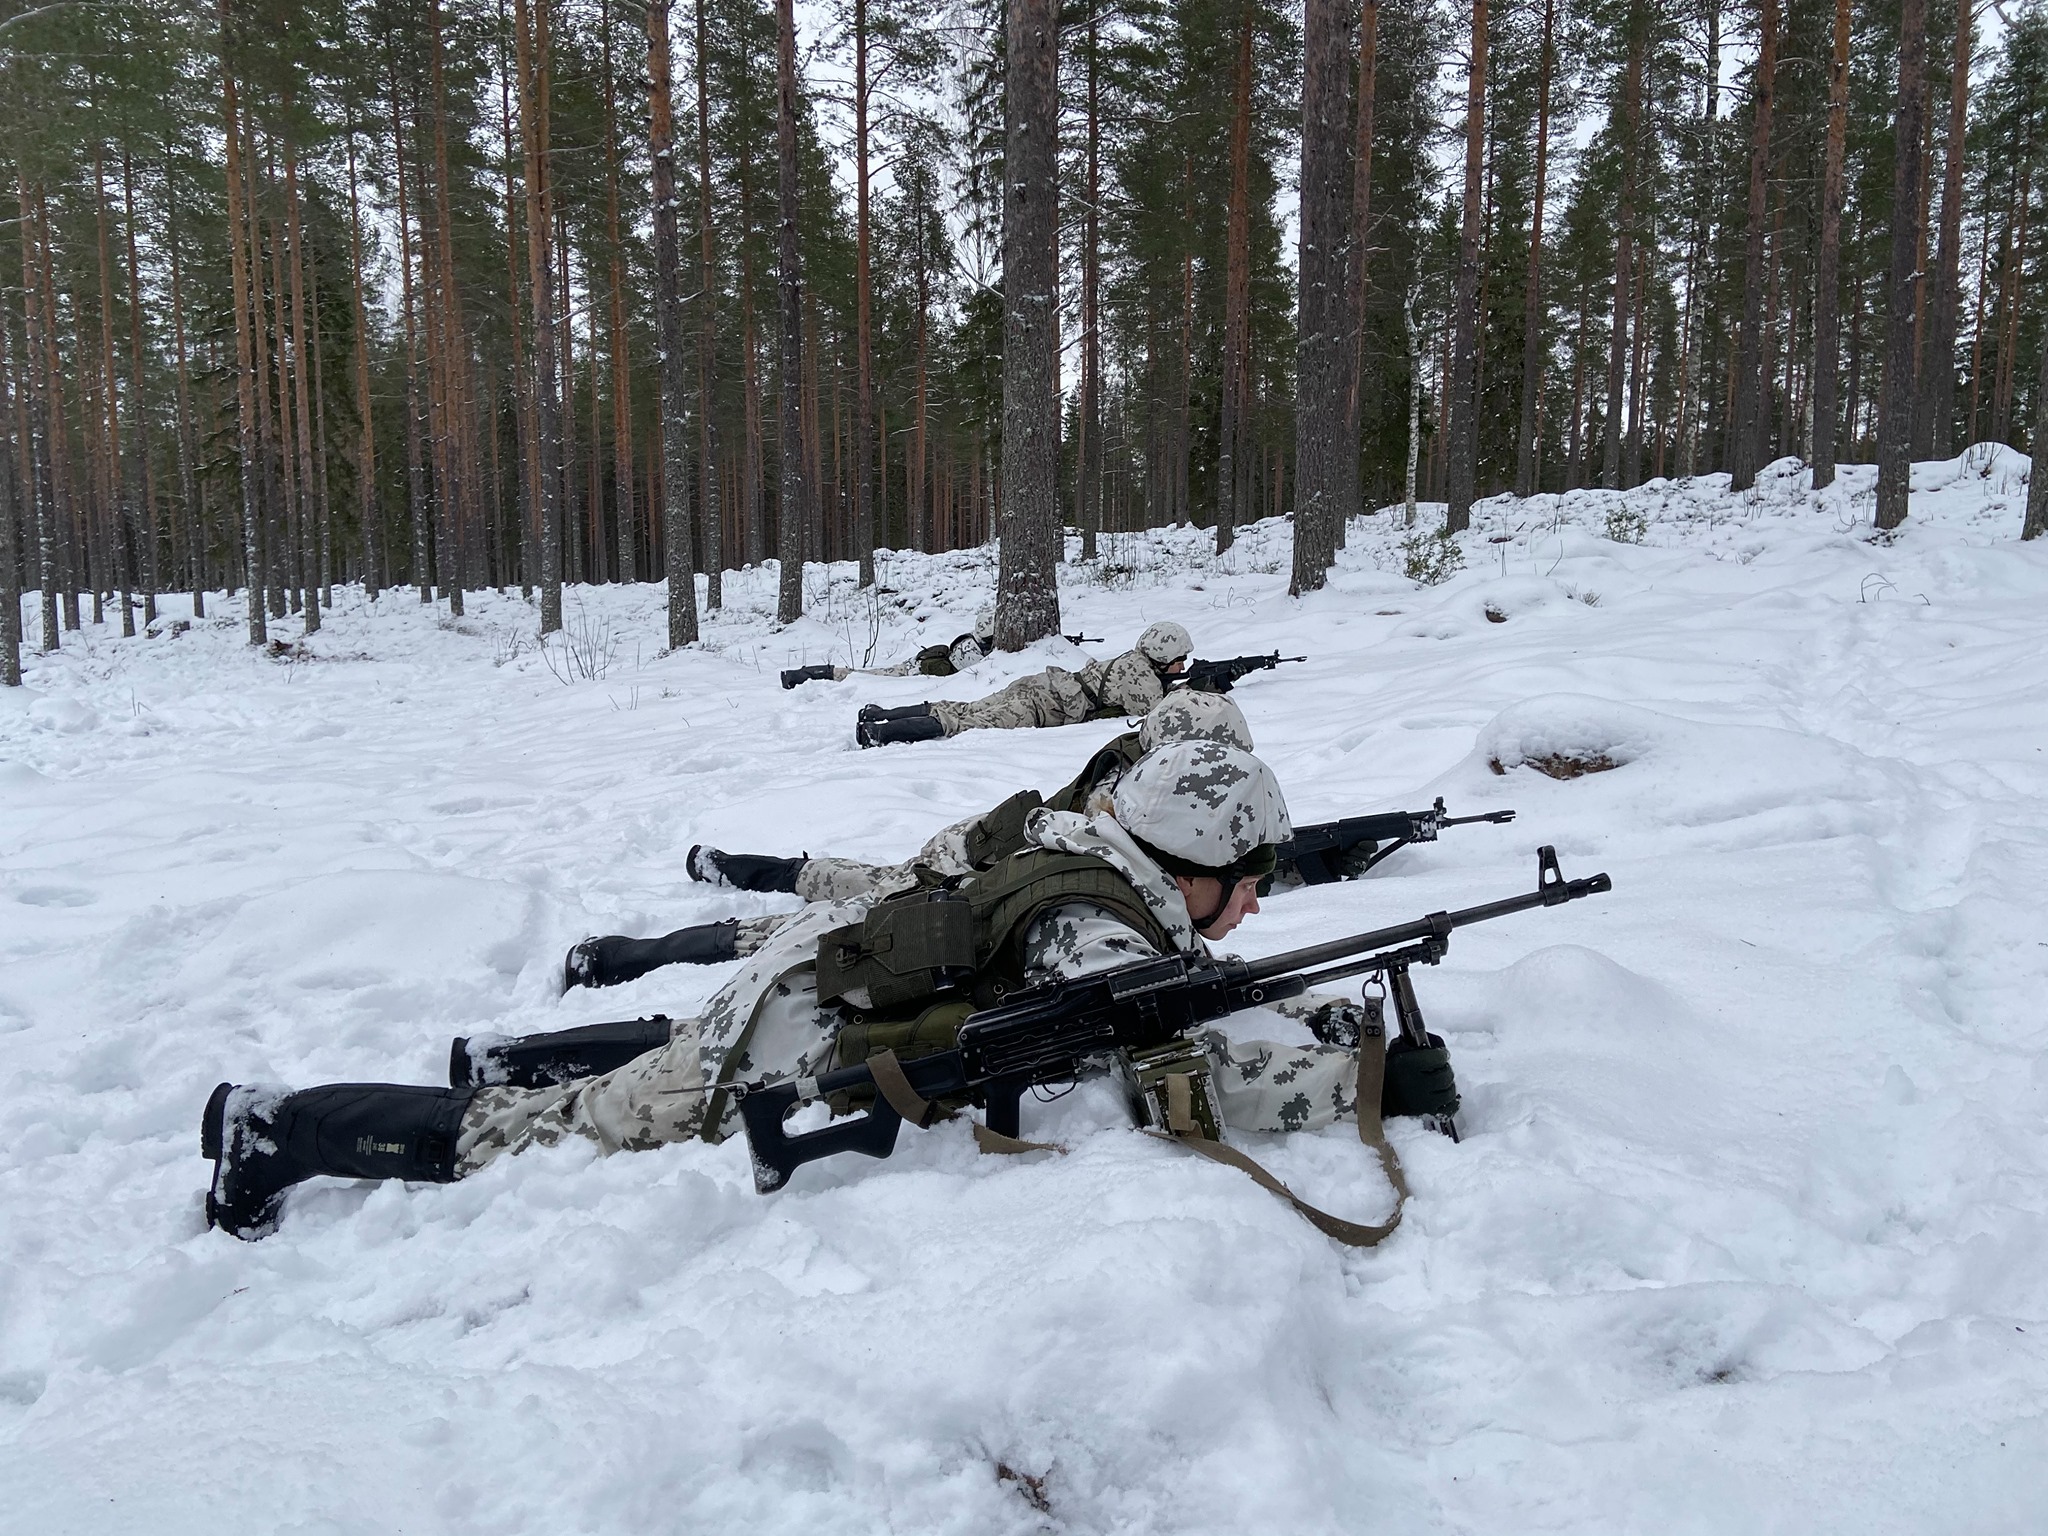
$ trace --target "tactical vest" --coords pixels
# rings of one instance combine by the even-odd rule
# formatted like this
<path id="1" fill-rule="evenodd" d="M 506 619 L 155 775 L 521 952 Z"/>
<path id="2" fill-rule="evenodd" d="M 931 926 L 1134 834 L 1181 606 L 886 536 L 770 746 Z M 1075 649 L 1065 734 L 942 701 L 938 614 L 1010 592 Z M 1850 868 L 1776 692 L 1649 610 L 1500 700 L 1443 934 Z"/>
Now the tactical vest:
<path id="1" fill-rule="evenodd" d="M 975 1009 L 993 1005 L 1024 984 L 1026 937 L 1035 918 L 1060 905 L 1079 901 L 1105 909 L 1163 953 L 1175 952 L 1173 938 L 1128 879 L 1105 860 L 1032 847 L 948 887 L 908 892 L 875 904 L 860 921 L 820 935 L 816 971 L 818 1001 L 843 1007 L 849 1016 L 836 1037 L 834 1065 L 853 1065 L 886 1048 L 905 1059 L 953 1046 L 959 1026 Z"/>

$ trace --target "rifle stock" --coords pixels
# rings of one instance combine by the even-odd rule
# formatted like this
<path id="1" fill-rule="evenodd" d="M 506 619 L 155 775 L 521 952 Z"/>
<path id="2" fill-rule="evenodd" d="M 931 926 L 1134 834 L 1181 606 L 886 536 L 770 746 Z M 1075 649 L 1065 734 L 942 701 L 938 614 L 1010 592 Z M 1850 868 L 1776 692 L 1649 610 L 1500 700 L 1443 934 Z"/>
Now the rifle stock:
<path id="1" fill-rule="evenodd" d="M 814 1077 L 734 1085 L 752 1156 L 757 1190 L 779 1190 L 803 1164 L 845 1152 L 887 1158 L 905 1117 L 927 1126 L 940 1114 L 937 1100 L 964 1100 L 984 1106 L 988 1130 L 1016 1137 L 1020 1098 L 1025 1088 L 1072 1082 L 1096 1059 L 1163 1044 L 1227 1014 L 1298 995 L 1329 980 L 1442 959 L 1455 929 L 1540 906 L 1558 905 L 1612 889 L 1607 874 L 1566 881 L 1552 846 L 1538 852 L 1539 876 L 1535 891 L 1275 955 L 1259 962 L 1175 955 L 1030 989 L 966 1019 L 952 1048 L 901 1062 L 891 1055 Z M 873 1092 L 873 1108 L 813 1130 L 789 1132 L 785 1118 L 800 1106 L 854 1091 Z"/>

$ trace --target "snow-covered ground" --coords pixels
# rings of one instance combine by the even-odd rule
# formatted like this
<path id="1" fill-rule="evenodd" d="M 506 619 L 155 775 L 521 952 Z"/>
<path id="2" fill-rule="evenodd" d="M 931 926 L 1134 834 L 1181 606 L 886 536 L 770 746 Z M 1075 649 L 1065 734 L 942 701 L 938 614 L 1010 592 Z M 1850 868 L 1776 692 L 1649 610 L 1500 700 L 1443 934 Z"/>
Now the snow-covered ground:
<path id="1" fill-rule="evenodd" d="M 698 1005 L 724 971 L 665 971 L 618 992 L 555 996 L 562 949 L 586 932 L 647 932 L 790 903 L 688 883 L 688 845 L 902 857 L 942 822 L 1069 775 L 1111 724 L 857 752 L 855 705 L 973 694 L 1073 652 L 1057 642 L 947 681 L 863 679 L 781 691 L 776 668 L 951 637 L 991 589 L 992 552 L 889 558 L 879 599 L 813 571 L 813 618 L 775 630 L 772 569 L 733 576 L 701 648 L 665 656 L 657 588 L 573 593 L 569 638 L 537 653 L 528 604 L 485 593 L 454 623 L 404 593 L 340 595 L 325 632 L 277 657 L 248 651 L 236 603 L 180 634 L 72 636 L 0 704 L 0 1530 L 23 1533 L 688 1532 L 2037 1532 L 2048 1526 L 2048 774 L 2048 546 L 2017 543 L 2027 461 L 1986 451 L 1918 470 L 1910 524 L 1888 547 L 1869 538 L 1870 470 L 1816 498 L 1788 465 L 1739 498 L 1720 479 L 1482 505 L 1460 575 L 1427 589 L 1403 577 L 1398 509 L 1357 521 L 1328 590 L 1290 601 L 1285 527 L 1262 524 L 1216 561 L 1198 529 L 1108 540 L 1101 568 L 1064 570 L 1065 627 L 1125 644 L 1151 618 L 1185 621 L 1204 655 L 1306 654 L 1237 693 L 1301 820 L 1430 803 L 1521 813 L 1400 854 L 1367 881 L 1282 894 L 1239 937 L 1258 954 L 1528 888 L 1538 842 L 1557 844 L 1567 875 L 1612 872 L 1612 895 L 1467 931 L 1417 990 L 1452 1047 L 1467 1105 L 1464 1144 L 1394 1127 L 1415 1195 L 1402 1231 L 1375 1252 L 1340 1249 L 1244 1178 L 1133 1134 L 1103 1086 L 1027 1112 L 1025 1133 L 1066 1142 L 1066 1158 L 977 1158 L 963 1125 L 906 1135 L 894 1159 L 812 1165 L 780 1196 L 755 1195 L 740 1144 L 598 1158 L 579 1145 L 507 1159 L 459 1186 L 307 1185 L 275 1238 L 248 1246 L 203 1229 L 197 1115 L 214 1081 L 438 1080 L 451 1034 L 534 1030 Z M 1309 1198 L 1364 1220 L 1384 1214 L 1388 1192 L 1348 1127 L 1257 1148 Z M 1552 752 L 1606 755 L 1615 769 L 1559 782 L 1526 765 Z"/>

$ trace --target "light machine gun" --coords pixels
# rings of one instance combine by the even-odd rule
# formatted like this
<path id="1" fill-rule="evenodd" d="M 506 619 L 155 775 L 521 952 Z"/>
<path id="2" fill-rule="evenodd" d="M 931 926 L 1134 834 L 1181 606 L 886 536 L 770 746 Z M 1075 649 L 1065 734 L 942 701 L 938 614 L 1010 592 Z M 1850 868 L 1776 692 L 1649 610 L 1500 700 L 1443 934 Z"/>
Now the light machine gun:
<path id="1" fill-rule="evenodd" d="M 761 1193 L 777 1191 L 805 1163 L 844 1153 L 889 1157 L 905 1117 L 925 1127 L 939 1117 L 941 1099 L 982 1105 L 988 1132 L 1018 1137 L 1021 1099 L 1026 1090 L 1070 1083 L 1092 1068 L 1187 1039 L 1199 1026 L 1241 1010 L 1295 997 L 1327 982 L 1371 972 L 1389 975 L 1403 1034 L 1427 1036 L 1407 985 L 1407 967 L 1441 961 L 1454 930 L 1539 906 L 1554 906 L 1612 889 L 1607 874 L 1567 881 L 1552 847 L 1542 847 L 1536 891 L 1251 961 L 1173 956 L 1032 988 L 966 1018 L 952 1048 L 900 1061 L 890 1054 L 815 1077 L 734 1085 Z M 871 1109 L 815 1129 L 791 1133 L 784 1121 L 798 1107 L 837 1095 L 874 1096 Z"/>

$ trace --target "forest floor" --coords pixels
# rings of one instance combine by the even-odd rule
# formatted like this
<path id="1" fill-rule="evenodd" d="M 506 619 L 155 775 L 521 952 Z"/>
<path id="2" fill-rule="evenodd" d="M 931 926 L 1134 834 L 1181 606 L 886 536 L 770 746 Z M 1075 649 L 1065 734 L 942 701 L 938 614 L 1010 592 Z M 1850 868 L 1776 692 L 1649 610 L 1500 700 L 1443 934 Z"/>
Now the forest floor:
<path id="1" fill-rule="evenodd" d="M 1788 464 L 1739 497 L 1720 478 L 1483 505 L 1448 581 L 1406 578 L 1398 509 L 1356 520 L 1327 591 L 1289 600 L 1285 526 L 1254 526 L 1220 559 L 1193 528 L 1109 539 L 1099 565 L 1062 571 L 1065 627 L 1123 647 L 1147 620 L 1180 619 L 1205 657 L 1278 649 L 1308 661 L 1251 677 L 1236 693 L 1300 823 L 1394 807 L 1520 812 L 1402 852 L 1365 880 L 1277 895 L 1232 945 L 1257 955 L 1529 888 L 1537 843 L 1556 844 L 1568 876 L 1611 871 L 1612 894 L 1468 930 L 1417 990 L 1458 1064 L 1466 1140 L 1392 1127 L 1415 1194 L 1400 1232 L 1376 1251 L 1340 1249 L 1243 1177 L 1134 1134 L 1106 1084 L 1026 1109 L 1025 1134 L 1066 1143 L 1066 1157 L 977 1157 L 963 1124 L 906 1134 L 892 1160 L 821 1163 L 762 1198 L 738 1142 L 601 1158 L 582 1144 L 508 1158 L 452 1187 L 318 1182 L 296 1191 L 278 1235 L 249 1246 L 204 1229 L 196 1122 L 215 1081 L 440 1080 L 451 1034 L 530 1031 L 700 1005 L 727 968 L 660 972 L 623 990 L 556 996 L 563 949 L 588 932 L 645 933 L 794 903 L 689 883 L 688 846 L 902 858 L 942 823 L 1069 776 L 1115 724 L 856 751 L 856 704 L 972 695 L 1076 651 L 1057 641 L 944 681 L 863 678 L 783 692 L 777 668 L 950 639 L 991 592 L 992 551 L 886 558 L 882 595 L 856 595 L 847 567 L 812 572 L 812 617 L 776 630 L 773 567 L 732 575 L 701 647 L 666 655 L 657 586 L 572 591 L 567 635 L 537 650 L 528 602 L 473 593 L 467 618 L 349 589 L 312 639 L 252 653 L 234 601 L 176 633 L 177 597 L 151 639 L 73 634 L 0 703 L 0 1530 L 26 1533 L 945 1532 L 1993 1533 L 2048 1528 L 2048 788 L 2048 543 L 2018 544 L 2026 460 L 1986 450 L 1917 469 L 1910 522 L 1889 545 L 1872 541 L 1870 469 L 1817 496 Z M 1374 1220 L 1390 1198 L 1368 1152 L 1344 1125 L 1256 1149 L 1311 1201 Z M 1603 755 L 1614 768 L 1559 782 L 1530 762 Z"/>

